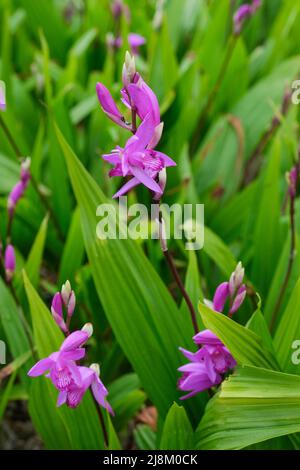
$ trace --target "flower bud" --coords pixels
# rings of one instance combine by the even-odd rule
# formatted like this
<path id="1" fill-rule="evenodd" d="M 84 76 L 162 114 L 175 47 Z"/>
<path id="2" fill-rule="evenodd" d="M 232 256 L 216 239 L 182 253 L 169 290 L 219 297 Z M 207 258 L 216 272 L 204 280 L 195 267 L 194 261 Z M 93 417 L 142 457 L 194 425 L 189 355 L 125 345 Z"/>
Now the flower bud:
<path id="1" fill-rule="evenodd" d="M 289 193 L 291 198 L 295 198 L 296 197 L 297 189 L 298 171 L 296 167 L 293 167 L 289 173 L 287 173 L 287 179 L 289 187 Z"/>
<path id="2" fill-rule="evenodd" d="M 93 333 L 93 325 L 90 323 L 86 323 L 82 328 L 81 330 L 87 333 L 89 337 L 91 337 Z"/>
<path id="3" fill-rule="evenodd" d="M 213 301 L 214 309 L 218 312 L 222 312 L 224 308 L 224 306 L 229 295 L 229 283 L 227 282 L 222 282 L 217 288 L 214 295 Z"/>
<path id="4" fill-rule="evenodd" d="M 26 186 L 30 178 L 30 169 L 31 161 L 30 157 L 27 157 L 21 164 L 21 179 L 22 183 Z"/>
<path id="5" fill-rule="evenodd" d="M 6 109 L 6 88 L 5 83 L 4 81 L 0 81 L 0 110 L 5 111 Z"/>
<path id="6" fill-rule="evenodd" d="M 70 318 L 73 315 L 75 308 L 76 303 L 76 299 L 74 291 L 71 292 L 71 293 L 67 307 L 67 314 Z"/>
<path id="7" fill-rule="evenodd" d="M 135 59 L 133 55 L 132 57 L 128 51 L 126 51 L 125 57 L 125 61 L 123 65 L 122 76 L 122 80 L 125 87 L 126 87 L 131 83 L 133 83 L 136 72 Z"/>
<path id="8" fill-rule="evenodd" d="M 90 365 L 90 369 L 91 369 L 96 373 L 99 378 L 100 374 L 100 368 L 99 364 L 95 363 L 94 363 Z"/>
<path id="9" fill-rule="evenodd" d="M 67 327 L 63 318 L 63 312 L 62 299 L 61 295 L 58 291 L 54 296 L 52 301 L 51 310 L 52 316 L 54 320 L 61 330 L 66 333 L 67 331 Z"/>
<path id="10" fill-rule="evenodd" d="M 245 271 L 243 267 L 241 262 L 239 262 L 236 267 L 235 271 L 231 274 L 229 282 L 229 291 L 231 296 L 233 296 L 235 292 L 239 289 L 242 284 L 244 276 Z"/>
<path id="11" fill-rule="evenodd" d="M 242 304 L 245 298 L 246 294 L 246 286 L 244 285 L 242 285 L 239 289 L 231 307 L 229 311 L 230 316 L 231 315 L 237 311 Z"/>
<path id="12" fill-rule="evenodd" d="M 12 245 L 8 245 L 6 248 L 4 258 L 4 264 L 7 282 L 10 282 L 12 279 L 15 271 L 16 263 L 15 257 L 15 253 L 14 249 Z"/>
<path id="13" fill-rule="evenodd" d="M 61 295 L 64 305 L 67 307 L 72 290 L 71 285 L 68 279 L 62 286 L 61 291 Z"/>

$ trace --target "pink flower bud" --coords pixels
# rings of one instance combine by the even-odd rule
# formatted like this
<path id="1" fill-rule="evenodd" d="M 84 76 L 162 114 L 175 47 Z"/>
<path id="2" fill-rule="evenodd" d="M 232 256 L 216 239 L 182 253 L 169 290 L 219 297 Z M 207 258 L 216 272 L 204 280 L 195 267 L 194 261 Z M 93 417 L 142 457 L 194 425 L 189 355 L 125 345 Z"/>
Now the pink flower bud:
<path id="1" fill-rule="evenodd" d="M 229 295 L 229 283 L 227 282 L 222 282 L 217 288 L 214 295 L 213 301 L 214 309 L 218 312 L 222 312 L 223 309 L 227 299 Z"/>
<path id="2" fill-rule="evenodd" d="M 88 334 L 88 337 L 91 337 L 93 333 L 93 325 L 91 323 L 87 323 L 82 327 L 81 331 L 83 331 Z"/>
<path id="3" fill-rule="evenodd" d="M 21 198 L 25 192 L 26 186 L 22 181 L 18 181 L 11 191 L 8 197 L 8 202 L 7 204 L 8 212 L 12 215 L 18 202 Z"/>
<path id="4" fill-rule="evenodd" d="M 6 109 L 6 92 L 5 83 L 4 81 L 0 81 L 0 110 L 5 111 Z"/>
<path id="5" fill-rule="evenodd" d="M 298 175 L 298 171 L 296 167 L 293 167 L 289 173 L 287 174 L 287 178 L 289 186 L 289 193 L 291 198 L 295 198 L 296 197 L 297 187 Z"/>
<path id="6" fill-rule="evenodd" d="M 242 304 L 245 298 L 246 294 L 246 286 L 244 285 L 242 285 L 239 289 L 231 307 L 229 313 L 231 315 L 237 311 Z"/>
<path id="7" fill-rule="evenodd" d="M 71 292 L 71 293 L 67 307 L 67 314 L 70 318 L 73 315 L 75 308 L 76 303 L 76 299 L 74 291 Z"/>
<path id="8" fill-rule="evenodd" d="M 238 289 L 239 289 L 242 284 L 244 276 L 244 272 L 245 272 L 241 262 L 239 262 L 234 272 L 231 274 L 229 282 L 229 288 L 230 296 L 233 296 Z"/>
<path id="9" fill-rule="evenodd" d="M 54 320 L 59 327 L 63 332 L 67 332 L 67 327 L 63 318 L 62 298 L 60 293 L 58 291 L 54 296 L 52 301 L 51 310 L 52 315 Z"/>
<path id="10" fill-rule="evenodd" d="M 234 25 L 234 32 L 236 35 L 240 34 L 244 23 L 252 14 L 252 10 L 250 5 L 247 4 L 243 4 L 236 12 L 233 19 Z"/>
<path id="11" fill-rule="evenodd" d="M 9 283 L 12 279 L 15 271 L 16 263 L 15 257 L 15 253 L 14 249 L 12 245 L 8 245 L 6 248 L 4 258 L 4 263 L 6 275 L 6 279 Z"/>
<path id="12" fill-rule="evenodd" d="M 29 169 L 30 169 L 31 160 L 28 156 L 21 164 L 21 179 L 26 189 L 26 186 L 30 178 L 30 173 Z"/>
<path id="13" fill-rule="evenodd" d="M 111 95 L 109 91 L 103 84 L 98 82 L 96 86 L 97 95 L 102 109 L 111 120 L 121 126 L 127 129 L 129 128 L 124 119 Z"/>

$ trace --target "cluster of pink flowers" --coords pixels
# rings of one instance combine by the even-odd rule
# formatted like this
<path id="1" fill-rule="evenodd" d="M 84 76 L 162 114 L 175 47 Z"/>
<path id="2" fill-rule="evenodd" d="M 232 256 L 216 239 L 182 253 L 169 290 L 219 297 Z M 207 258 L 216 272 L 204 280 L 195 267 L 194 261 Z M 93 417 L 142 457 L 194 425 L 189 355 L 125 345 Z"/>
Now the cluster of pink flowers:
<path id="1" fill-rule="evenodd" d="M 114 198 L 121 196 L 139 184 L 143 184 L 156 195 L 162 195 L 164 187 L 160 182 L 160 175 L 166 167 L 177 165 L 170 157 L 155 149 L 161 137 L 163 129 L 163 124 L 160 120 L 160 110 L 156 95 L 136 71 L 134 58 L 127 51 L 122 75 L 123 87 L 121 91 L 122 103 L 131 111 L 132 123 L 127 122 L 114 101 L 108 89 L 102 83 L 97 83 L 96 89 L 99 101 L 103 110 L 110 119 L 133 134 L 122 149 L 119 145 L 109 154 L 103 155 L 103 159 L 115 166 L 110 172 L 109 176 L 131 177 L 119 191 L 115 194 Z M 136 116 L 140 117 L 141 123 L 137 128 L 136 121 Z"/>
<path id="2" fill-rule="evenodd" d="M 129 23 L 131 15 L 128 6 L 122 2 L 124 0 L 113 0 L 111 7 L 112 14 L 115 20 L 119 31 L 119 25 L 121 17 L 124 16 Z M 131 51 L 133 55 L 139 55 L 139 48 L 147 42 L 144 37 L 138 34 L 134 33 L 129 33 L 127 38 Z M 111 48 L 118 49 L 122 47 L 123 41 L 118 31 L 116 36 L 112 33 L 107 34 L 107 45 Z"/>
<path id="3" fill-rule="evenodd" d="M 75 295 L 68 280 L 63 286 L 61 292 L 56 293 L 53 299 L 51 309 L 54 320 L 66 335 L 66 338 L 58 351 L 54 352 L 47 357 L 39 361 L 32 367 L 28 373 L 29 377 L 35 377 L 46 374 L 56 388 L 59 392 L 57 406 L 65 404 L 71 408 L 76 408 L 80 403 L 86 391 L 90 388 L 97 403 L 113 414 L 113 410 L 106 399 L 108 392 L 106 388 L 100 379 L 100 369 L 98 364 L 93 364 L 89 367 L 79 365 L 77 362 L 85 358 L 86 351 L 84 346 L 93 333 L 93 329 L 91 324 L 86 324 L 82 329 L 70 333 L 69 329 L 70 325 L 70 318 L 72 317 L 75 307 Z M 67 321 L 65 322 L 63 318 L 63 304 L 67 312 Z"/>
<path id="4" fill-rule="evenodd" d="M 261 5 L 262 1 L 263 0 L 252 0 L 251 4 L 242 4 L 236 12 L 233 19 L 234 25 L 234 34 L 239 35 L 241 32 L 244 24 L 246 20 L 247 20 L 253 16 Z"/>
<path id="5" fill-rule="evenodd" d="M 201 345 L 200 349 L 194 353 L 182 348 L 179 349 L 190 362 L 182 366 L 178 370 L 183 374 L 178 383 L 178 387 L 181 391 L 190 392 L 181 398 L 187 399 L 207 389 L 216 386 L 221 383 L 225 375 L 236 366 L 236 362 L 230 352 L 214 333 L 209 330 L 205 330 L 192 337 L 196 345 Z M 219 285 L 214 296 L 213 301 L 205 301 L 206 304 L 219 313 L 223 312 L 226 302 L 229 302 L 229 316 L 238 310 L 245 298 L 246 294 L 246 286 L 243 284 L 244 270 L 240 262 L 231 276 L 229 282 L 225 282 Z"/>

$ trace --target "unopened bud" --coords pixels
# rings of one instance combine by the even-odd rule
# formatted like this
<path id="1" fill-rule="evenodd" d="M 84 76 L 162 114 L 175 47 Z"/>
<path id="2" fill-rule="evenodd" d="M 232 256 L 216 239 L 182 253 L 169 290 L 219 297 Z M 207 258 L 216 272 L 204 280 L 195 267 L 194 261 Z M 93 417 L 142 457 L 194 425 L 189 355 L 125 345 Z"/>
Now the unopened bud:
<path id="1" fill-rule="evenodd" d="M 243 280 L 245 271 L 243 267 L 241 262 L 239 262 L 236 267 L 235 271 L 231 274 L 229 282 L 229 291 L 231 296 L 233 296 L 236 291 L 241 287 Z"/>
<path id="2" fill-rule="evenodd" d="M 93 333 L 93 325 L 90 323 L 86 323 L 82 328 L 81 330 L 87 333 L 89 337 L 91 337 Z"/>
<path id="3" fill-rule="evenodd" d="M 12 245 L 8 245 L 5 251 L 4 260 L 4 262 L 6 277 L 7 282 L 10 282 L 12 279 L 15 271 L 16 263 L 15 257 L 15 253 L 14 249 Z"/>
<path id="4" fill-rule="evenodd" d="M 125 61 L 123 66 L 122 75 L 122 80 L 125 87 L 129 85 L 129 84 L 133 82 L 136 72 L 135 59 L 133 55 L 132 57 L 128 51 L 126 51 L 125 57 Z"/>
<path id="5" fill-rule="evenodd" d="M 62 286 L 61 290 L 61 294 L 64 305 L 67 307 L 72 290 L 71 285 L 68 279 Z"/>
<path id="6" fill-rule="evenodd" d="M 0 81 L 0 110 L 5 111 L 6 109 L 6 88 L 5 83 L 4 81 Z"/>
<path id="7" fill-rule="evenodd" d="M 31 161 L 30 157 L 27 157 L 21 164 L 21 180 L 25 186 L 28 182 L 30 178 L 30 169 Z"/>
<path id="8" fill-rule="evenodd" d="M 99 378 L 100 374 L 100 368 L 99 364 L 95 363 L 94 363 L 90 365 L 90 369 L 91 369 L 96 373 Z"/>

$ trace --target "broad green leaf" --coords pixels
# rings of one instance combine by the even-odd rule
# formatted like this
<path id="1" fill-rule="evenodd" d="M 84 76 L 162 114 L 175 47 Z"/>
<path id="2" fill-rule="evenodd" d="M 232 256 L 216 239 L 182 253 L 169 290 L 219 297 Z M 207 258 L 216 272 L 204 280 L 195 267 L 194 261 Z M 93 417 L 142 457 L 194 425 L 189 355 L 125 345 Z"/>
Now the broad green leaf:
<path id="1" fill-rule="evenodd" d="M 60 269 L 58 285 L 62 285 L 68 278 L 72 285 L 74 281 L 76 272 L 80 267 L 83 259 L 84 253 L 84 244 L 82 236 L 80 221 L 80 213 L 78 209 L 76 209 L 73 214 L 72 219 L 67 238 L 65 244 L 60 266 Z"/>
<path id="2" fill-rule="evenodd" d="M 257 309 L 253 314 L 248 322 L 246 326 L 260 337 L 265 347 L 275 355 L 275 352 L 271 335 L 269 330 L 265 319 L 260 309 Z"/>
<path id="3" fill-rule="evenodd" d="M 14 359 L 16 359 L 24 354 L 26 354 L 30 348 L 30 344 L 25 332 L 23 323 L 21 319 L 21 312 L 20 307 L 17 306 L 13 297 L 8 288 L 0 277 L 0 318 L 3 330 L 8 344 L 8 348 Z M 28 362 L 28 367 L 30 367 L 31 361 L 30 359 Z M 23 372 L 21 377 L 25 379 Z"/>
<path id="4" fill-rule="evenodd" d="M 278 370 L 279 368 L 277 361 L 273 354 L 265 347 L 263 341 L 258 335 L 231 319 L 222 314 L 215 312 L 203 304 L 199 303 L 199 309 L 204 325 L 216 334 L 221 341 L 225 344 L 230 351 L 237 362 L 241 365 L 249 365 Z"/>
<path id="5" fill-rule="evenodd" d="M 256 200 L 259 204 L 254 205 L 258 208 L 255 215 L 255 221 L 253 240 L 255 255 L 253 259 L 251 278 L 261 293 L 265 293 L 269 287 L 273 274 L 276 265 L 277 255 L 280 248 L 280 227 L 278 226 L 280 214 L 279 184 L 280 166 L 280 156 L 281 148 L 279 140 L 275 140 L 270 152 L 268 164 L 265 172 L 262 176 L 262 180 L 259 185 Z M 273 236 L 266 236 L 269 232 Z"/>
<path id="6" fill-rule="evenodd" d="M 135 428 L 134 433 L 135 440 L 138 448 L 138 449 L 143 450 L 155 450 L 156 448 L 156 434 L 149 426 L 145 425 L 139 425 Z"/>
<path id="7" fill-rule="evenodd" d="M 199 300 L 203 300 L 203 295 L 201 287 L 201 282 L 200 275 L 197 262 L 197 258 L 195 252 L 191 250 L 189 253 L 189 261 L 186 275 L 185 284 L 185 288 L 188 294 L 194 305 L 198 304 Z M 180 311 L 182 315 L 190 315 L 186 302 L 183 300 L 181 304 Z"/>
<path id="8" fill-rule="evenodd" d="M 296 348 L 293 347 L 294 342 L 300 340 L 300 318 L 299 314 L 300 308 L 300 279 L 299 279 L 293 291 L 287 306 L 282 316 L 279 324 L 277 328 L 274 340 L 274 344 L 277 354 L 278 360 L 283 370 L 290 373 L 299 374 L 300 371 L 299 364 L 293 363 L 292 356 Z M 299 348 L 299 342 L 298 347 Z"/>
<path id="9" fill-rule="evenodd" d="M 167 414 L 162 433 L 160 444 L 160 449 L 165 450 L 189 450 L 193 449 L 193 430 L 187 416 L 184 408 L 179 406 L 175 403 L 174 403 Z"/>
<path id="10" fill-rule="evenodd" d="M 251 367 L 244 367 L 237 370 L 235 374 L 223 382 L 220 392 L 209 402 L 204 416 L 201 421 L 196 433 L 197 448 L 215 450 L 238 449 L 273 438 L 294 433 L 300 430 L 300 378 L 292 375 Z"/>
<path id="11" fill-rule="evenodd" d="M 234 257 L 227 246 L 224 243 L 213 231 L 206 227 L 205 226 L 204 237 L 204 245 L 203 250 L 217 265 L 222 272 L 229 278 L 230 275 L 234 270 L 237 264 L 237 263 Z"/>
<path id="12" fill-rule="evenodd" d="M 48 216 L 46 216 L 41 225 L 33 244 L 27 260 L 25 264 L 24 268 L 33 286 L 36 287 L 38 286 L 40 275 L 40 271 L 45 244 L 47 232 L 48 222 Z"/>

